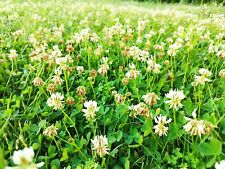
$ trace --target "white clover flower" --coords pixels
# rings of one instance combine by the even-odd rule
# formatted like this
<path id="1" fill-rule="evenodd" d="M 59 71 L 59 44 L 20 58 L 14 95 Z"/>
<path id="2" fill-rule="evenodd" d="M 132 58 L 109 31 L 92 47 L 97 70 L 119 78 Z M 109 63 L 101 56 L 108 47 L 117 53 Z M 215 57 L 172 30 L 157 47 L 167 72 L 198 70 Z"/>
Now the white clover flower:
<path id="1" fill-rule="evenodd" d="M 148 20 L 138 20 L 138 24 L 137 28 L 138 32 L 142 32 L 145 28 L 148 22 Z"/>
<path id="2" fill-rule="evenodd" d="M 56 38 L 61 38 L 62 36 L 62 32 L 59 30 L 55 30 L 53 33 L 53 37 Z"/>
<path id="3" fill-rule="evenodd" d="M 98 70 L 99 74 L 104 75 L 106 74 L 109 69 L 109 64 L 113 63 L 111 62 L 108 63 L 108 58 L 107 57 L 103 57 L 101 60 L 102 64 L 100 66 Z"/>
<path id="4" fill-rule="evenodd" d="M 55 74 L 52 79 L 52 80 L 56 85 L 60 85 L 64 82 L 63 81 L 60 76 L 61 76 L 62 72 L 62 71 L 59 66 L 56 70 L 55 68 Z"/>
<path id="5" fill-rule="evenodd" d="M 33 84 L 36 86 L 41 86 L 45 83 L 44 82 L 40 77 L 36 77 L 33 81 Z"/>
<path id="6" fill-rule="evenodd" d="M 96 33 L 93 33 L 90 38 L 91 41 L 94 42 L 98 42 L 100 38 L 99 37 Z"/>
<path id="7" fill-rule="evenodd" d="M 220 77 L 225 78 L 225 69 L 221 69 L 223 70 L 220 70 L 219 75 Z"/>
<path id="8" fill-rule="evenodd" d="M 142 50 L 140 53 L 140 55 L 139 60 L 142 61 L 146 61 L 147 60 L 149 56 L 149 52 L 145 50 Z"/>
<path id="9" fill-rule="evenodd" d="M 13 38 L 19 38 L 19 35 L 20 37 L 23 33 L 23 30 L 19 29 L 21 30 L 18 30 L 14 32 L 10 33 L 15 37 Z"/>
<path id="10" fill-rule="evenodd" d="M 136 117 L 137 115 L 141 115 L 147 118 L 151 117 L 151 114 L 148 107 L 145 103 L 141 102 L 139 104 L 135 105 L 133 105 L 129 106 L 129 110 L 130 110 L 132 111 L 130 115 L 131 116 Z"/>
<path id="11" fill-rule="evenodd" d="M 33 161 L 34 155 L 35 155 L 32 147 L 28 148 L 24 148 L 23 150 L 14 151 L 12 158 L 13 161 L 15 165 L 18 165 L 14 167 L 6 167 L 6 169 L 37 169 L 43 166 L 44 164 L 43 162 L 36 164 L 33 163 Z"/>
<path id="12" fill-rule="evenodd" d="M 95 55 L 100 56 L 102 54 L 103 50 L 103 46 L 102 45 L 98 45 L 98 47 L 95 51 Z"/>
<path id="13" fill-rule="evenodd" d="M 82 37 L 77 33 L 74 33 L 73 38 L 78 45 L 82 40 Z"/>
<path id="14" fill-rule="evenodd" d="M 126 97 L 119 93 L 116 92 L 118 91 L 113 91 L 112 94 L 114 95 L 114 99 L 116 103 L 121 104 L 123 104 L 126 98 Z"/>
<path id="15" fill-rule="evenodd" d="M 166 116 L 162 116 L 160 115 L 154 118 L 155 122 L 156 123 L 158 124 L 153 127 L 155 129 L 155 133 L 159 135 L 159 136 L 166 135 L 167 135 L 168 129 L 168 127 L 164 126 L 167 124 L 171 122 L 173 120 L 169 118 L 168 120 Z"/>
<path id="16" fill-rule="evenodd" d="M 162 41 L 161 44 L 157 44 L 153 46 L 155 50 L 164 51 L 164 47 L 165 45 Z"/>
<path id="17" fill-rule="evenodd" d="M 147 61 L 148 66 L 147 69 L 148 72 L 152 72 L 158 74 L 156 73 L 160 73 L 161 65 L 156 63 L 154 60 L 150 59 Z"/>
<path id="18" fill-rule="evenodd" d="M 107 148 L 108 142 L 107 137 L 105 136 L 99 135 L 101 136 L 94 136 L 96 137 L 92 140 L 91 141 L 93 145 L 93 146 L 92 150 L 96 150 L 97 154 L 101 157 L 102 157 L 107 154 L 108 154 L 108 150 L 110 149 Z"/>
<path id="19" fill-rule="evenodd" d="M 224 50 L 220 50 L 215 54 L 222 59 L 224 59 L 225 57 L 225 51 Z"/>
<path id="20" fill-rule="evenodd" d="M 152 31 L 148 32 L 150 33 L 145 34 L 145 36 L 143 36 L 147 39 L 148 39 L 152 38 L 155 34 L 156 36 L 156 32 Z"/>
<path id="21" fill-rule="evenodd" d="M 129 63 L 129 68 L 132 69 L 136 69 L 135 65 L 133 64 L 135 63 Z"/>
<path id="22" fill-rule="evenodd" d="M 62 57 L 60 58 L 56 58 L 55 61 L 58 66 L 59 64 L 61 68 L 62 67 L 67 63 L 67 57 Z"/>
<path id="23" fill-rule="evenodd" d="M 208 49 L 209 54 L 210 53 L 215 53 L 219 51 L 217 50 L 219 50 L 217 46 L 214 46 L 211 44 Z"/>
<path id="24" fill-rule="evenodd" d="M 131 47 L 130 47 L 129 51 L 129 55 L 133 57 L 135 59 L 140 60 L 140 57 L 141 51 L 138 47 L 134 46 L 133 46 Z M 131 67 L 131 69 L 132 69 L 132 68 Z"/>
<path id="25" fill-rule="evenodd" d="M 80 35 L 81 41 L 85 41 L 89 40 L 90 36 L 90 28 L 84 28 L 86 29 L 82 29 L 80 33 Z"/>
<path id="26" fill-rule="evenodd" d="M 64 101 L 62 101 L 64 98 L 65 97 L 61 94 L 57 92 L 58 93 L 52 93 L 51 96 L 47 101 L 48 106 L 53 107 L 53 109 L 57 110 L 62 108 L 63 106 L 62 102 Z"/>
<path id="27" fill-rule="evenodd" d="M 43 134 L 51 138 L 55 137 L 57 134 L 57 129 L 54 125 L 50 125 L 52 126 L 48 126 L 44 131 Z"/>
<path id="28" fill-rule="evenodd" d="M 223 161 L 217 162 L 215 164 L 215 169 L 225 169 L 225 160 L 221 160 Z"/>
<path id="29" fill-rule="evenodd" d="M 83 109 L 81 110 L 85 113 L 84 116 L 85 116 L 87 120 L 94 119 L 96 115 L 96 113 L 99 109 L 99 107 L 97 107 L 97 102 L 95 101 L 89 100 L 91 101 L 87 101 L 84 103 L 84 107 L 87 109 Z"/>
<path id="30" fill-rule="evenodd" d="M 34 157 L 34 152 L 32 148 L 24 148 L 23 150 L 19 150 L 14 152 L 13 155 L 12 159 L 14 163 L 14 164 L 22 166 L 23 165 L 27 165 L 32 162 L 32 161 Z"/>
<path id="31" fill-rule="evenodd" d="M 82 74 L 84 71 L 84 67 L 82 66 L 77 66 L 76 71 L 77 69 L 78 74 Z"/>
<path id="32" fill-rule="evenodd" d="M 211 80 L 203 76 L 195 76 L 195 80 L 193 84 L 195 84 L 193 86 L 197 85 L 196 86 L 199 84 L 202 85 L 205 85 L 206 82 L 211 82 Z"/>
<path id="33" fill-rule="evenodd" d="M 202 76 L 195 76 L 195 80 L 196 81 L 192 82 L 192 86 L 203 85 L 205 85 L 206 82 L 210 82 L 213 81 L 208 78 L 213 74 L 211 72 L 206 69 L 202 68 L 200 69 L 199 70 L 199 74 Z"/>
<path id="34" fill-rule="evenodd" d="M 83 86 L 78 86 L 76 90 L 76 93 L 80 96 L 85 96 L 86 92 L 86 88 Z"/>
<path id="35" fill-rule="evenodd" d="M 159 33 L 161 34 L 165 33 L 165 29 L 161 28 L 160 27 Z"/>
<path id="36" fill-rule="evenodd" d="M 11 50 L 10 51 L 9 56 L 8 54 L 9 59 L 13 60 L 17 58 L 18 56 L 17 51 L 13 49 Z"/>
<path id="37" fill-rule="evenodd" d="M 137 71 L 134 64 L 132 63 L 133 64 L 129 64 L 129 66 L 131 70 L 126 73 L 125 76 L 126 77 L 129 79 L 135 79 L 139 76 L 137 75 L 140 75 L 140 71 Z"/>
<path id="38" fill-rule="evenodd" d="M 193 113 L 192 111 L 192 115 L 193 119 L 185 117 L 185 118 L 188 122 L 184 127 L 185 131 L 191 134 L 192 135 L 197 135 L 201 136 L 203 134 L 209 134 L 212 130 L 212 129 L 216 127 L 217 126 L 215 126 L 211 123 L 205 120 L 197 120 L 197 115 L 196 113 L 197 109 L 194 109 Z"/>
<path id="39" fill-rule="evenodd" d="M 103 64 L 107 64 L 108 62 L 108 57 L 103 57 L 101 60 L 101 61 Z M 112 62 L 109 62 L 110 65 Z"/>
<path id="40" fill-rule="evenodd" d="M 202 136 L 200 135 L 205 134 L 205 125 L 204 120 L 197 120 L 196 117 L 197 117 L 196 112 L 197 109 L 195 109 L 192 113 L 193 119 L 185 117 L 186 120 L 188 120 L 188 122 L 186 125 L 185 124 L 183 128 L 184 128 L 186 132 L 190 133 L 192 135 L 197 135 Z"/>
<path id="41" fill-rule="evenodd" d="M 185 131 L 191 134 L 192 135 L 197 135 L 202 136 L 200 135 L 205 134 L 204 127 L 205 129 L 205 126 L 203 122 L 204 122 L 203 120 L 191 119 L 189 119 L 189 121 L 184 127 Z"/>
<path id="42" fill-rule="evenodd" d="M 157 103 L 157 100 L 160 100 L 158 96 L 154 93 L 149 93 L 147 94 L 142 96 L 143 100 L 144 98 L 145 103 L 146 103 L 152 106 L 153 105 Z"/>
<path id="43" fill-rule="evenodd" d="M 206 77 L 206 78 L 211 76 L 213 74 L 211 72 L 206 69 L 202 68 L 200 70 L 199 68 L 199 72 L 202 76 Z"/>
<path id="44" fill-rule="evenodd" d="M 170 37 L 166 39 L 166 42 L 170 44 L 173 43 L 173 39 Z"/>
<path id="45" fill-rule="evenodd" d="M 53 46 L 53 50 L 51 54 L 51 57 L 55 58 L 63 56 L 62 55 L 62 54 L 59 48 L 58 49 L 58 45 L 54 45 L 56 46 Z"/>
<path id="46" fill-rule="evenodd" d="M 176 42 L 172 44 L 169 46 L 169 50 L 167 52 L 168 55 L 171 56 L 175 56 L 178 51 L 182 46 L 182 43 L 176 41 Z"/>
<path id="47" fill-rule="evenodd" d="M 139 44 L 143 42 L 143 40 L 140 36 L 138 37 L 137 38 L 136 43 Z"/>
<path id="48" fill-rule="evenodd" d="M 105 75 L 109 69 L 109 65 L 106 63 L 107 64 L 102 64 L 99 66 L 98 73 L 102 75 Z"/>
<path id="49" fill-rule="evenodd" d="M 164 95 L 167 97 L 165 98 L 171 99 L 164 102 L 167 103 L 171 106 L 169 107 L 172 108 L 176 110 L 179 108 L 180 108 L 184 105 L 181 104 L 181 102 L 185 97 L 184 93 L 182 93 L 184 92 L 176 89 L 174 90 L 171 89 L 168 94 Z"/>

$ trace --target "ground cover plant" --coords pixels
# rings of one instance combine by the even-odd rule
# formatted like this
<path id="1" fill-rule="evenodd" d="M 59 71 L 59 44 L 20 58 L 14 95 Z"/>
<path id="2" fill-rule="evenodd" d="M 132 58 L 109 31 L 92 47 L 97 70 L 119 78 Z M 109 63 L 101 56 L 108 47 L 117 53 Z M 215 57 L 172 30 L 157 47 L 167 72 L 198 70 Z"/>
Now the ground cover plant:
<path id="1" fill-rule="evenodd" d="M 0 163 L 0 168 L 34 169 L 38 168 L 55 169 L 61 168 L 68 169 L 96 169 L 107 168 L 120 169 L 124 168 L 169 169 L 177 168 L 186 169 L 225 168 L 224 142 L 225 134 L 225 67 L 224 63 L 225 53 L 225 26 L 224 7 L 218 6 L 200 6 L 141 4 L 135 2 L 73 1 L 12 1 L 1 1 L 0 6 L 1 29 L 0 36 Z"/>

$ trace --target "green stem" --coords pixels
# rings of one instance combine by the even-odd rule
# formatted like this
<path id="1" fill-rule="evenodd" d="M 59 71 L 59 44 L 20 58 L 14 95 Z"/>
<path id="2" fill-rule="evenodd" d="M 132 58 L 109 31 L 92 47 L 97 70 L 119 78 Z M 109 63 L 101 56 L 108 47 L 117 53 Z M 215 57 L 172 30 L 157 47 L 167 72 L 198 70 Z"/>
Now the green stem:
<path id="1" fill-rule="evenodd" d="M 78 130 L 76 128 L 75 124 L 72 119 L 68 116 L 68 113 L 67 115 L 63 109 L 59 109 L 63 112 L 64 116 L 65 116 L 69 119 L 73 126 L 75 130 L 77 136 L 79 137 Z"/>
<path id="2" fill-rule="evenodd" d="M 136 84 L 136 80 L 133 80 L 134 87 L 138 100 L 139 103 L 140 101 L 139 90 Z"/>
<path id="3" fill-rule="evenodd" d="M 174 122 L 175 125 L 176 123 L 176 110 L 173 110 Z"/>
<path id="4" fill-rule="evenodd" d="M 58 149 L 59 150 L 60 150 L 59 146 L 55 138 L 53 138 L 54 141 Z"/>
<path id="5" fill-rule="evenodd" d="M 12 59 L 11 69 L 9 78 L 6 84 L 6 88 L 7 90 L 10 80 L 11 80 L 14 69 L 14 63 Z M 3 97 L 5 93 L 5 92 L 4 90 Z"/>
<path id="6" fill-rule="evenodd" d="M 74 140 L 73 144 L 57 136 L 56 137 L 66 143 L 74 146 L 78 151 L 85 159 L 86 161 L 88 159 L 83 153 L 80 149 L 76 144 Z"/>
<path id="7" fill-rule="evenodd" d="M 64 71 L 64 76 L 66 84 L 67 95 L 68 93 L 69 95 L 69 92 L 68 81 L 66 71 Z"/>
<path id="8" fill-rule="evenodd" d="M 94 85 L 93 87 L 94 82 L 90 81 L 92 82 L 90 82 L 92 90 L 94 95 L 94 99 L 96 99 L 96 95 L 94 89 Z"/>
<path id="9" fill-rule="evenodd" d="M 101 167 L 103 168 L 107 168 L 106 163 L 105 165 L 105 160 L 107 159 L 103 158 L 102 159 Z"/>

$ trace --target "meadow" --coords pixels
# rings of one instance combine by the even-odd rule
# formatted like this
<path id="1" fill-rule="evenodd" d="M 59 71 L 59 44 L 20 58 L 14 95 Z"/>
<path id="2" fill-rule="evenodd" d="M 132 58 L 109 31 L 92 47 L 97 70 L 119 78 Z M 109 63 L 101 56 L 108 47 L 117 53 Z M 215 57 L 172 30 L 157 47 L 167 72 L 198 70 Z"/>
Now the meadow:
<path id="1" fill-rule="evenodd" d="M 0 133 L 0 169 L 140 169 L 225 169 L 225 55 L 225 7 L 218 4 L 203 5 L 157 4 L 122 1 L 74 1 L 70 0 L 30 1 L 11 1 L 0 1 Z"/>

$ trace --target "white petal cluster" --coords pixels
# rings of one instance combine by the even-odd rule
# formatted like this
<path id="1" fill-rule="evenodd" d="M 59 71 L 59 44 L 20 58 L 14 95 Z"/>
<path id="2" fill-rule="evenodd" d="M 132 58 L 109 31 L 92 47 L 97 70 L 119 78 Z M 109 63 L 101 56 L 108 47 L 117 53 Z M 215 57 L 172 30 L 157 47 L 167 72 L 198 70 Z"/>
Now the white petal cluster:
<path id="1" fill-rule="evenodd" d="M 52 93 L 51 96 L 47 101 L 48 106 L 53 107 L 53 109 L 57 110 L 62 108 L 63 106 L 62 101 L 63 103 L 64 96 L 61 94 L 57 92 L 58 93 Z"/>
<path id="2" fill-rule="evenodd" d="M 223 160 L 219 162 L 216 162 L 215 167 L 215 169 L 225 169 L 225 160 Z"/>
<path id="3" fill-rule="evenodd" d="M 137 115 L 141 115 L 147 118 L 151 117 L 151 114 L 148 107 L 145 103 L 141 102 L 139 104 L 135 105 L 133 105 L 129 106 L 129 108 L 132 112 L 131 111 L 131 116 L 136 117 Z"/>
<path id="4" fill-rule="evenodd" d="M 198 70 L 200 71 L 199 72 L 200 76 L 196 75 L 195 76 L 195 80 L 192 84 L 192 86 L 203 85 L 205 85 L 206 82 L 210 82 L 212 81 L 208 78 L 213 74 L 211 72 L 206 69 L 202 68 Z"/>
<path id="5" fill-rule="evenodd" d="M 107 154 L 108 154 L 108 149 L 109 151 L 108 147 L 107 149 L 108 141 L 106 137 L 107 136 L 103 136 L 102 135 L 98 136 L 94 136 L 96 137 L 92 140 L 91 141 L 93 145 L 93 146 L 92 150 L 96 150 L 97 154 L 101 157 L 102 157 Z"/>
<path id="6" fill-rule="evenodd" d="M 41 86 L 45 83 L 44 82 L 40 77 L 36 77 L 33 81 L 33 84 L 36 86 Z"/>
<path id="7" fill-rule="evenodd" d="M 14 164 L 19 165 L 26 165 L 32 162 L 32 161 L 34 157 L 34 152 L 32 148 L 24 148 L 23 150 L 19 150 L 14 152 L 12 159 L 14 163 Z"/>
<path id="8" fill-rule="evenodd" d="M 157 103 L 157 100 L 160 100 L 158 96 L 154 93 L 149 93 L 147 94 L 142 96 L 143 100 L 144 98 L 145 103 L 151 105 L 152 106 Z"/>
<path id="9" fill-rule="evenodd" d="M 61 69 L 65 70 L 67 67 L 67 65 L 66 65 L 68 61 L 68 57 L 60 57 L 55 59 L 56 64 L 60 66 Z"/>
<path id="10" fill-rule="evenodd" d="M 169 118 L 168 120 L 166 116 L 158 115 L 160 116 L 156 116 L 154 119 L 155 123 L 157 123 L 153 128 L 155 129 L 155 133 L 159 135 L 160 136 L 167 135 L 168 129 L 168 127 L 164 126 L 167 124 L 171 122 L 173 120 Z"/>
<path id="11" fill-rule="evenodd" d="M 9 59 L 13 60 L 17 58 L 18 56 L 17 51 L 13 49 L 11 50 L 10 51 L 9 56 L 8 54 Z"/>
<path id="12" fill-rule="evenodd" d="M 199 68 L 199 73 L 203 76 L 205 77 L 209 77 L 213 74 L 211 72 L 206 69 L 202 68 L 200 70 Z"/>
<path id="13" fill-rule="evenodd" d="M 50 125 L 52 126 L 48 126 L 44 131 L 43 133 L 46 137 L 47 136 L 51 138 L 54 138 L 57 134 L 57 129 L 54 125 Z"/>
<path id="14" fill-rule="evenodd" d="M 221 78 L 225 78 L 225 69 L 221 69 L 223 70 L 220 70 L 219 75 Z"/>
<path id="15" fill-rule="evenodd" d="M 125 78 L 126 77 L 129 79 L 135 79 L 139 76 L 137 75 L 140 75 L 140 71 L 136 70 L 135 66 L 133 63 L 129 65 L 129 66 L 131 70 L 130 70 L 125 74 Z"/>
<path id="16" fill-rule="evenodd" d="M 203 134 L 207 134 L 211 132 L 212 128 L 216 127 L 214 126 L 210 123 L 204 120 L 199 120 L 197 119 L 196 110 L 198 109 L 195 109 L 192 113 L 193 119 L 185 117 L 188 122 L 183 128 L 184 128 L 186 132 L 190 133 L 192 135 L 196 135 L 201 136 Z"/>
<path id="17" fill-rule="evenodd" d="M 33 161 L 34 155 L 35 155 L 32 147 L 28 148 L 24 148 L 23 150 L 14 151 L 12 158 L 13 161 L 15 165 L 18 165 L 15 167 L 6 167 L 6 169 L 37 169 L 43 166 L 44 164 L 43 162 L 36 164 L 33 163 Z"/>
<path id="18" fill-rule="evenodd" d="M 164 102 L 170 105 L 170 108 L 177 110 L 177 109 L 182 107 L 183 105 L 182 106 L 181 102 L 185 97 L 184 93 L 182 93 L 184 92 L 176 89 L 174 90 L 171 89 L 168 94 L 164 95 L 167 97 L 165 98 L 171 99 Z"/>
<path id="19" fill-rule="evenodd" d="M 78 73 L 78 74 L 82 74 L 84 71 L 84 67 L 82 66 L 77 66 L 76 69 Z"/>
<path id="20" fill-rule="evenodd" d="M 108 74 L 107 73 L 109 69 L 109 64 L 111 63 L 108 63 L 108 58 L 107 57 L 103 57 L 101 60 L 102 64 L 99 66 L 98 73 L 102 75 Z"/>
<path id="21" fill-rule="evenodd" d="M 98 105 L 97 107 L 97 102 L 95 101 L 89 100 L 91 101 L 87 101 L 84 103 L 84 107 L 87 109 L 82 109 L 83 113 L 84 111 L 84 116 L 85 116 L 87 120 L 94 119 L 96 115 L 96 113 L 99 109 Z"/>
<path id="22" fill-rule="evenodd" d="M 148 72 L 152 72 L 157 74 L 160 73 L 161 65 L 156 63 L 154 60 L 150 59 L 147 61 L 148 66 L 147 69 Z"/>
<path id="23" fill-rule="evenodd" d="M 56 70 L 55 68 L 55 74 L 52 79 L 52 80 L 56 85 L 60 85 L 64 82 L 63 81 L 60 76 L 61 76 L 62 72 L 61 68 L 59 66 Z"/>

